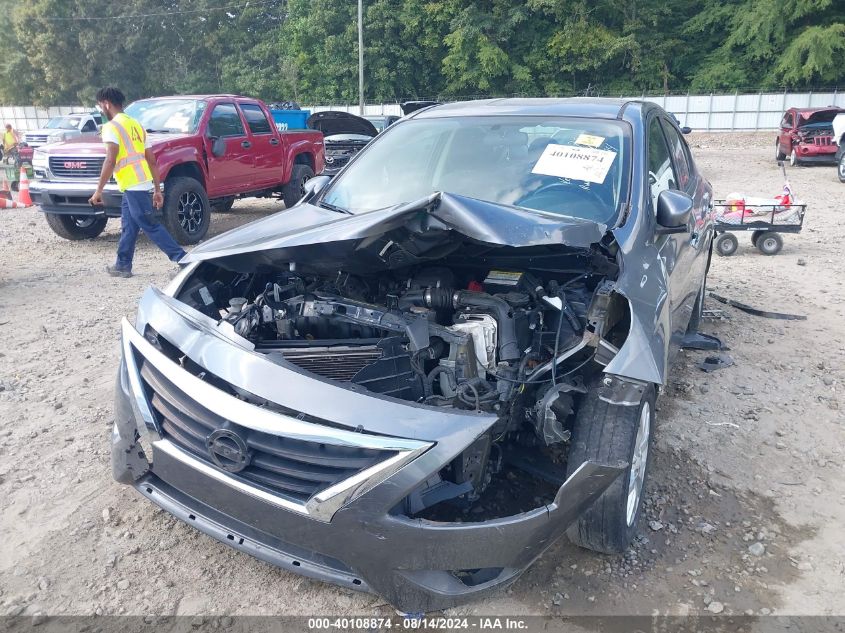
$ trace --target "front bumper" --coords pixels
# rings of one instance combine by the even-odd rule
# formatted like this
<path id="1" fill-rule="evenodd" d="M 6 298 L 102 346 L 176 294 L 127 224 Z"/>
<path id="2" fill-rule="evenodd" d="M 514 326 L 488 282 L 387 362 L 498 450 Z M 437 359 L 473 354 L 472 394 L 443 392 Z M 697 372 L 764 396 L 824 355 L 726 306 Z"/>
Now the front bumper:
<path id="1" fill-rule="evenodd" d="M 808 143 L 797 143 L 795 147 L 797 157 L 803 162 L 833 163 L 836 159 L 837 146 L 835 144 L 819 145 Z"/>
<path id="2" fill-rule="evenodd" d="M 30 184 L 30 192 L 34 203 L 47 213 L 81 216 L 97 216 L 120 217 L 122 194 L 116 184 L 107 184 L 103 192 L 103 206 L 92 207 L 88 202 L 96 187 L 96 183 L 88 182 L 79 182 L 36 180 Z"/>
<path id="3" fill-rule="evenodd" d="M 125 322 L 123 337 L 124 355 L 118 378 L 112 452 L 114 476 L 178 518 L 226 544 L 290 571 L 355 589 L 378 592 L 397 608 L 407 612 L 437 610 L 475 599 L 515 580 L 622 472 L 622 465 L 609 466 L 587 462 L 563 484 L 552 503 L 519 515 L 475 523 L 439 523 L 406 517 L 397 508 L 409 493 L 452 460 L 493 423 L 495 417 L 467 412 L 450 413 L 382 398 L 349 389 L 276 364 L 220 331 L 212 320 L 152 289 L 141 300 L 136 328 Z M 200 457 L 181 450 L 163 433 L 138 367 L 148 363 L 233 424 L 258 426 L 283 438 L 312 436 L 317 442 L 365 443 L 371 447 L 382 446 L 396 454 L 351 482 L 343 481 L 300 504 L 252 487 Z M 148 324 L 167 340 L 180 342 L 179 350 L 212 374 L 261 397 L 269 393 L 277 403 L 308 418 L 274 413 L 231 397 L 171 361 L 139 334 Z M 335 426 L 320 426 L 304 419 L 330 419 Z"/>

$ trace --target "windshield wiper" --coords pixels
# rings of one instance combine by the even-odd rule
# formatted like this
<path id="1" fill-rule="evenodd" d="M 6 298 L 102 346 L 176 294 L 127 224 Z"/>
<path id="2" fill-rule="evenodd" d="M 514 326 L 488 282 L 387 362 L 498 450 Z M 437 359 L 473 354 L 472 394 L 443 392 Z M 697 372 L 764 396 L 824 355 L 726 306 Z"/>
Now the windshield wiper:
<path id="1" fill-rule="evenodd" d="M 352 212 L 348 210 L 324 201 L 325 200 L 321 200 L 317 206 L 339 213 L 345 214 L 352 215 Z"/>

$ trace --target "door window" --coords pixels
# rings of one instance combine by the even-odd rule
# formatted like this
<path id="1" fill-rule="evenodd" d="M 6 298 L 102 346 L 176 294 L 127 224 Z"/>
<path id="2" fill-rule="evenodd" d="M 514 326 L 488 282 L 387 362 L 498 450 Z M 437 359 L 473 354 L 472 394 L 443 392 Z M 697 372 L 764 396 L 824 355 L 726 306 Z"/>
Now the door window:
<path id="1" fill-rule="evenodd" d="M 649 124 L 648 131 L 648 175 L 652 201 L 652 210 L 656 212 L 658 195 L 663 191 L 676 188 L 677 178 L 674 172 L 669 150 L 657 118 L 652 118 Z"/>
<path id="2" fill-rule="evenodd" d="M 234 104 L 228 103 L 216 105 L 212 112 L 208 126 L 208 135 L 212 137 L 232 137 L 244 135 L 244 129 L 238 112 Z"/>
<path id="3" fill-rule="evenodd" d="M 792 127 L 793 115 L 790 113 L 786 113 L 783 118 L 781 125 L 782 129 L 791 129 Z"/>
<path id="4" fill-rule="evenodd" d="M 271 134 L 273 129 L 264 112 L 258 105 L 252 104 L 241 104 L 241 109 L 243 113 L 251 132 L 256 135 L 265 134 Z"/>
<path id="5" fill-rule="evenodd" d="M 85 122 L 81 131 L 81 132 L 85 133 L 86 132 L 91 132 L 96 131 L 96 126 L 95 122 L 91 119 L 90 119 Z"/>
<path id="6" fill-rule="evenodd" d="M 691 179 L 691 170 L 686 145 L 680 135 L 672 125 L 664 120 L 662 123 L 669 145 L 677 177 L 677 182 L 678 188 L 685 191 L 688 187 Z"/>

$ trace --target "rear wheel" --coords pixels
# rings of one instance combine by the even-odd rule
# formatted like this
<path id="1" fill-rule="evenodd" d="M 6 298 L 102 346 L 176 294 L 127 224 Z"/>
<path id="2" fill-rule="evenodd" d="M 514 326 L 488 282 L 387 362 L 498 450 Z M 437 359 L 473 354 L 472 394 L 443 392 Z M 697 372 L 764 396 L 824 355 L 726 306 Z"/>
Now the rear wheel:
<path id="1" fill-rule="evenodd" d="M 193 178 L 187 177 L 174 177 L 166 182 L 164 205 L 162 211 L 163 222 L 168 231 L 177 242 L 182 245 L 197 244 L 206 234 L 210 224 L 210 205 L 204 188 L 200 182 Z"/>
<path id="2" fill-rule="evenodd" d="M 63 238 L 69 240 L 74 240 L 91 239 L 100 235 L 104 230 L 107 224 L 108 218 L 100 216 L 80 216 L 60 214 L 45 213 L 46 220 L 51 229 L 58 235 Z"/>
<path id="3" fill-rule="evenodd" d="M 721 256 L 730 256 L 734 254 L 738 247 L 738 240 L 732 233 L 723 233 L 717 237 L 714 244 L 716 252 Z"/>
<path id="4" fill-rule="evenodd" d="M 766 255 L 774 255 L 781 251 L 783 244 L 783 240 L 779 233 L 773 232 L 764 232 L 757 238 L 756 246 L 760 252 Z"/>
<path id="5" fill-rule="evenodd" d="M 567 530 L 571 541 L 582 547 L 603 553 L 617 553 L 625 551 L 636 533 L 636 524 L 641 512 L 643 493 L 650 456 L 649 448 L 654 421 L 655 390 L 653 384 L 646 387 L 637 406 L 625 406 L 609 404 L 599 399 L 597 384 L 590 388 L 577 412 L 572 434 L 572 443 L 567 460 L 567 476 L 571 475 L 584 461 L 591 460 L 611 464 L 621 461 L 628 463 L 627 468 L 589 509 Z"/>
<path id="6" fill-rule="evenodd" d="M 776 153 L 776 161 L 781 161 L 785 159 L 786 158 L 785 154 L 781 151 L 780 144 L 778 140 L 777 139 L 775 145 Z"/>
<path id="7" fill-rule="evenodd" d="M 760 230 L 752 232 L 751 239 L 752 244 L 756 247 L 757 246 L 757 242 L 760 236 L 767 232 L 765 231 Z"/>
<path id="8" fill-rule="evenodd" d="M 310 166 L 302 164 L 294 164 L 290 180 L 284 187 L 282 191 L 285 207 L 289 208 L 295 205 L 305 195 L 304 184 L 315 175 Z"/>

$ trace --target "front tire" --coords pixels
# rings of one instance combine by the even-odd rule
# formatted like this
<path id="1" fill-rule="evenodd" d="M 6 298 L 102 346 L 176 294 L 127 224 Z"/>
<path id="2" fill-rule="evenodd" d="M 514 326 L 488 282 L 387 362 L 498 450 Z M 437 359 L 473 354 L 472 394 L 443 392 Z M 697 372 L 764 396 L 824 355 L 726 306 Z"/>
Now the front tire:
<path id="1" fill-rule="evenodd" d="M 786 158 L 785 154 L 781 151 L 780 144 L 778 140 L 777 139 L 775 144 L 776 154 L 776 161 L 782 161 Z"/>
<path id="2" fill-rule="evenodd" d="M 654 406 L 656 395 L 654 385 L 647 385 L 638 406 L 612 405 L 598 398 L 598 385 L 594 384 L 589 390 L 577 411 L 572 433 L 572 443 L 567 460 L 567 476 L 571 475 L 584 461 L 591 460 L 603 463 L 627 462 L 628 467 L 601 496 L 568 530 L 569 540 L 582 547 L 602 553 L 620 553 L 626 550 L 636 533 L 637 523 L 641 512 L 643 493 L 650 456 L 649 446 L 654 425 Z"/>
<path id="3" fill-rule="evenodd" d="M 837 172 L 838 178 L 841 183 L 845 183 L 845 150 L 843 150 L 840 157 L 838 164 Z M 845 139 L 840 141 L 840 143 L 845 143 Z"/>
<path id="4" fill-rule="evenodd" d="M 800 165 L 800 160 L 798 157 L 796 150 L 793 148 L 789 156 L 789 160 L 790 166 L 795 167 Z"/>
<path id="5" fill-rule="evenodd" d="M 282 193 L 283 200 L 286 208 L 292 207 L 305 195 L 304 186 L 305 182 L 314 176 L 314 173 L 310 166 L 302 164 L 295 164 L 293 167 L 290 180 L 283 188 Z"/>
<path id="6" fill-rule="evenodd" d="M 74 241 L 79 240 L 96 238 L 103 232 L 107 224 L 108 218 L 100 216 L 78 216 L 61 214 L 45 213 L 45 218 L 50 228 L 59 236 L 65 239 Z"/>
<path id="7" fill-rule="evenodd" d="M 198 243 L 207 233 L 210 223 L 210 204 L 203 185 L 194 178 L 186 177 L 174 177 L 166 182 L 164 205 L 162 209 L 163 223 L 173 238 L 181 245 L 192 245 Z"/>

